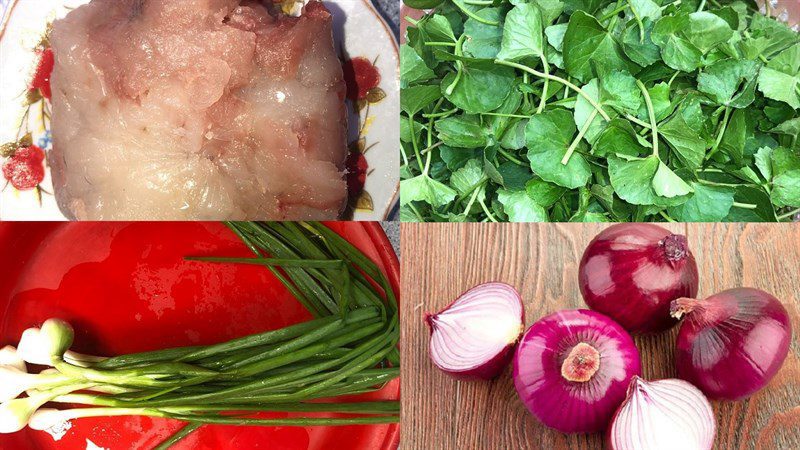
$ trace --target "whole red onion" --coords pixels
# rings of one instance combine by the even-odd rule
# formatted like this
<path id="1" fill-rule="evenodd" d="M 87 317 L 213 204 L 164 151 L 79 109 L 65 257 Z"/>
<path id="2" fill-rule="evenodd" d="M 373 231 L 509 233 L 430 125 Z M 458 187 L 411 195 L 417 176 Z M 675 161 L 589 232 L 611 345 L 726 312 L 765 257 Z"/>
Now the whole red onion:
<path id="1" fill-rule="evenodd" d="M 431 360 L 438 368 L 458 379 L 490 379 L 500 374 L 508 364 L 513 354 L 512 351 L 524 328 L 524 309 L 519 295 L 514 288 L 504 283 L 493 282 L 479 285 L 464 293 L 450 305 L 440 312 L 425 317 L 432 333 L 429 348 Z"/>
<path id="2" fill-rule="evenodd" d="M 670 302 L 676 298 L 696 296 L 698 286 L 698 275 L 695 260 L 688 248 L 686 238 L 653 224 L 618 224 L 607 228 L 592 240 L 584 252 L 579 269 L 579 286 L 584 299 L 589 307 L 609 316 L 632 333 L 646 333 L 662 331 L 670 328 L 678 322 L 670 317 Z"/>
<path id="3" fill-rule="evenodd" d="M 712 399 L 737 400 L 748 397 L 767 385 L 780 368 L 787 355 L 791 338 L 791 326 L 788 314 L 781 302 L 769 293 L 754 288 L 734 288 L 711 296 L 704 300 L 681 298 L 672 302 L 672 313 L 675 318 L 685 317 L 679 331 L 676 349 L 676 366 L 679 377 L 692 383 Z"/>
<path id="4" fill-rule="evenodd" d="M 622 327 L 606 316 L 590 310 L 565 310 L 547 316 L 532 325 L 523 336 L 514 356 L 514 383 L 522 402 L 544 425 L 566 433 L 590 433 L 605 429 L 615 411 L 626 396 L 626 391 L 632 377 L 640 373 L 640 358 L 632 338 Z"/>

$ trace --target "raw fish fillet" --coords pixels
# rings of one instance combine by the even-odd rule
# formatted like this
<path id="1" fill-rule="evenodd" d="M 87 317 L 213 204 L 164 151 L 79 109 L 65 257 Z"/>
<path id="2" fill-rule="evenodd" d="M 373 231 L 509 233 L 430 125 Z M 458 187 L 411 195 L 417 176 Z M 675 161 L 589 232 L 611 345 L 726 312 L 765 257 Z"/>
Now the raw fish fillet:
<path id="1" fill-rule="evenodd" d="M 271 2 L 231 0 L 93 0 L 55 23 L 51 36 L 56 62 L 52 77 L 53 131 L 54 148 L 49 156 L 57 202 L 67 218 L 83 220 L 195 220 L 199 219 L 266 220 L 334 219 L 340 215 L 347 197 L 343 171 L 347 152 L 345 90 L 341 66 L 333 46 L 331 15 L 321 2 L 309 2 L 299 18 L 282 15 Z"/>

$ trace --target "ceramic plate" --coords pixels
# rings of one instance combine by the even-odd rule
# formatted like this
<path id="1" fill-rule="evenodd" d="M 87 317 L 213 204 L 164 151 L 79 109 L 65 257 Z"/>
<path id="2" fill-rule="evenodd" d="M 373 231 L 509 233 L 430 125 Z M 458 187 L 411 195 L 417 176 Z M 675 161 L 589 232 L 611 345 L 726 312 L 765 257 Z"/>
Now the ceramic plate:
<path id="1" fill-rule="evenodd" d="M 76 331 L 74 348 L 81 352 L 110 355 L 176 346 L 210 344 L 303 321 L 312 318 L 269 271 L 258 266 L 198 263 L 183 260 L 188 255 L 252 256 L 238 238 L 220 223 L 190 222 L 147 223 L 143 222 L 21 223 L 0 223 L 0 340 L 0 346 L 17 343 L 23 330 L 53 316 L 63 318 L 73 325 Z M 206 450 L 276 449 L 287 450 L 395 450 L 399 440 L 399 424 L 334 427 L 262 427 L 206 426 L 180 443 L 177 449 Z M 0 434 L 0 449 L 130 450 L 151 448 L 182 426 L 178 421 L 140 417 L 82 419 L 73 421 L 62 437 L 28 429 L 14 434 Z M 399 267 L 395 253 L 378 223 L 338 222 L 329 225 L 382 267 L 397 291 Z M 399 399 L 399 380 L 395 380 L 378 392 L 355 398 L 374 400 Z M 273 417 L 288 416 L 283 412 Z"/>
<path id="2" fill-rule="evenodd" d="M 369 0 L 324 0 L 334 19 L 334 39 L 345 60 L 364 59 L 371 63 L 380 75 L 380 81 L 369 87 L 369 95 L 356 101 L 349 101 L 351 156 L 348 163 L 354 220 L 381 220 L 386 218 L 397 200 L 399 164 L 396 143 L 399 138 L 399 66 L 398 46 L 390 26 L 386 24 Z M 37 62 L 34 50 L 45 31 L 47 24 L 89 0 L 0 0 L 0 137 L 0 144 L 16 140 L 20 127 L 32 132 L 35 144 L 48 151 L 52 146 L 47 121 L 42 118 L 41 102 L 33 105 L 29 119 L 23 123 L 26 92 Z M 37 189 L 19 191 L 0 179 L 0 187 L 5 186 L 0 194 L 0 220 L 64 220 L 55 200 L 48 168 L 46 168 L 44 180 Z"/>

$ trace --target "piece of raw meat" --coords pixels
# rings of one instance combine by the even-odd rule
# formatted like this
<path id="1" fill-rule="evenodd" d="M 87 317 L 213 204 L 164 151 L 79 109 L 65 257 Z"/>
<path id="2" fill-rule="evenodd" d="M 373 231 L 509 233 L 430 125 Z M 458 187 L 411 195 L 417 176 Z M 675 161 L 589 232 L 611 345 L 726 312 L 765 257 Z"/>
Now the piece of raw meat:
<path id="1" fill-rule="evenodd" d="M 261 220 L 334 219 L 341 213 L 347 196 L 343 170 L 347 152 L 345 90 L 341 66 L 333 45 L 331 15 L 321 2 L 311 0 L 300 17 L 285 16 L 270 2 L 231 0 L 93 0 L 55 23 L 50 37 L 56 61 L 52 77 L 53 103 L 52 128 L 54 147 L 49 156 L 56 197 L 63 212 L 71 219 L 91 220 L 116 219 L 181 220 L 208 219 Z"/>

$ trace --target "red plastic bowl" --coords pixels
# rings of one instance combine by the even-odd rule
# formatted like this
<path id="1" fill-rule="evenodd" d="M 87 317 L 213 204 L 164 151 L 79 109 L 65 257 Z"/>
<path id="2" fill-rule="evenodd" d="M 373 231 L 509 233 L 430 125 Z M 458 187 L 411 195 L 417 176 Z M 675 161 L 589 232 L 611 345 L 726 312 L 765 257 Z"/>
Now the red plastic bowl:
<path id="1" fill-rule="evenodd" d="M 311 319 L 309 315 L 268 270 L 257 266 L 185 262 L 184 255 L 249 256 L 248 251 L 233 233 L 220 223 L 182 222 L 140 223 L 77 223 L 0 223 L 0 346 L 17 343 L 23 330 L 54 316 L 70 321 L 76 331 L 74 350 L 91 354 L 106 355 L 150 350 L 173 346 L 210 344 Z M 305 450 L 396 449 L 399 439 L 399 424 L 334 427 L 261 427 L 205 426 L 177 445 L 177 449 L 268 449 Z M 86 449 L 87 439 L 105 449 L 150 449 L 183 426 L 179 421 L 138 417 L 91 418 L 72 421 L 72 428 L 57 442 L 48 433 L 26 429 L 16 434 L 0 435 L 0 449 Z M 378 223 L 339 222 L 327 224 L 381 265 L 397 293 L 399 281 L 399 261 Z M 399 400 L 399 380 L 395 380 L 379 392 L 357 397 L 361 399 Z M 286 417 L 289 413 L 274 413 L 271 417 Z"/>

